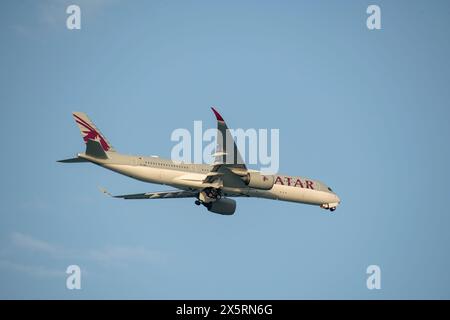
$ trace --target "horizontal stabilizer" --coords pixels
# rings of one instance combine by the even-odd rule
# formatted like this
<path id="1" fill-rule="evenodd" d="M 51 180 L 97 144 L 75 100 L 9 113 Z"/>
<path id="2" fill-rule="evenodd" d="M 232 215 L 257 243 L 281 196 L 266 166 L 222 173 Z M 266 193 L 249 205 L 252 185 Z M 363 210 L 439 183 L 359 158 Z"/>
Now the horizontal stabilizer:
<path id="1" fill-rule="evenodd" d="M 73 158 L 61 160 L 56 161 L 58 162 L 63 163 L 79 163 L 90 162 L 87 160 L 82 158 L 76 157 L 78 158 Z"/>

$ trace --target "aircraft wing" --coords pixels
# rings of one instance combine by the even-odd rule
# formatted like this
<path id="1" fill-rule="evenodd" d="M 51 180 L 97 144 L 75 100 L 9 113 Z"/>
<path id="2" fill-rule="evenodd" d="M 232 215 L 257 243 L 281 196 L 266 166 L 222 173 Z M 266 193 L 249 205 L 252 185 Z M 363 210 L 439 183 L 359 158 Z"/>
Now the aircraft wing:
<path id="1" fill-rule="evenodd" d="M 181 198 L 190 198 L 197 197 L 198 192 L 179 190 L 169 191 L 155 192 L 139 193 L 135 194 L 117 195 L 112 195 L 106 190 L 100 187 L 100 191 L 107 195 L 115 198 L 130 199 L 158 199 Z"/>
<path id="2" fill-rule="evenodd" d="M 234 140 L 224 120 L 220 114 L 213 107 L 211 108 L 215 115 L 217 120 L 217 141 L 216 150 L 214 156 L 214 166 L 225 166 L 229 168 L 233 168 L 240 169 L 244 171 L 248 171 Z"/>
<path id="3" fill-rule="evenodd" d="M 214 155 L 214 161 L 212 169 L 203 182 L 206 183 L 214 184 L 218 187 L 222 186 L 224 175 L 232 175 L 243 176 L 247 174 L 247 168 L 243 160 L 235 142 L 223 118 L 214 107 L 211 108 L 217 119 L 217 141 L 216 150 Z"/>

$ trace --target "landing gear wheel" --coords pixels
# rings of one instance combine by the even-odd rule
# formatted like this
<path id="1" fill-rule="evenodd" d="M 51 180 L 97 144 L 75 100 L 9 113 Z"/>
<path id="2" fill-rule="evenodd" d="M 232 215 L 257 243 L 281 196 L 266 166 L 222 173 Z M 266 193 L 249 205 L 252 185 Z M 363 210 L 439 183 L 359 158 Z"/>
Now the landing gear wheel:
<path id="1" fill-rule="evenodd" d="M 193 203 L 195 203 L 195 205 L 199 206 L 201 203 L 199 200 L 197 200 Z"/>
<path id="2" fill-rule="evenodd" d="M 329 211 L 334 212 L 336 209 L 336 207 L 333 207 L 329 209 L 331 210 Z"/>

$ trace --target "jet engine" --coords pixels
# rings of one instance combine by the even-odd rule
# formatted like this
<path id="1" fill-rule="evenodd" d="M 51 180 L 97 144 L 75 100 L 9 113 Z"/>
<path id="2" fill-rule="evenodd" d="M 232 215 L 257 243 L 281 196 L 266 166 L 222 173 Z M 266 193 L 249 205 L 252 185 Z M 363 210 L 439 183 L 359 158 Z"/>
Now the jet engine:
<path id="1" fill-rule="evenodd" d="M 224 215 L 233 215 L 235 211 L 236 207 L 236 201 L 228 198 L 221 198 L 213 202 L 207 204 L 207 207 L 208 211 L 219 214 Z"/>
<path id="2" fill-rule="evenodd" d="M 263 190 L 270 190 L 273 186 L 275 181 L 275 177 L 272 175 L 262 175 L 261 173 L 257 172 L 248 172 L 244 177 L 243 175 L 242 179 L 246 185 L 253 188 Z"/>

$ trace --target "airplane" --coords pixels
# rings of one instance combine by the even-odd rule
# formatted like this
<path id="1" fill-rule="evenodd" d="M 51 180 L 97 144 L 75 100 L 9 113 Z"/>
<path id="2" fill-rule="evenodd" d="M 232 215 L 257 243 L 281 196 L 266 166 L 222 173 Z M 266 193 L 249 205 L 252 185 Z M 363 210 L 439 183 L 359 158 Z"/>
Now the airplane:
<path id="1" fill-rule="evenodd" d="M 213 164 L 194 164 L 174 161 L 153 156 L 125 155 L 116 151 L 106 138 L 97 128 L 84 112 L 74 112 L 73 117 L 79 128 L 83 139 L 86 145 L 85 153 L 78 153 L 76 157 L 57 161 L 63 163 L 80 163 L 89 162 L 118 173 L 145 182 L 166 185 L 176 188 L 177 190 L 118 195 L 111 195 L 106 189 L 100 189 L 103 193 L 114 198 L 131 199 L 158 199 L 193 198 L 198 206 L 203 205 L 208 211 L 223 215 L 233 215 L 236 210 L 236 201 L 231 198 L 244 197 L 252 197 L 293 202 L 319 206 L 324 209 L 335 211 L 340 202 L 338 195 L 329 187 L 320 181 L 302 177 L 278 174 L 267 175 L 255 170 L 248 169 L 241 157 L 235 142 L 223 118 L 216 109 L 212 107 L 217 123 L 216 151 L 213 155 L 214 160 Z"/>

